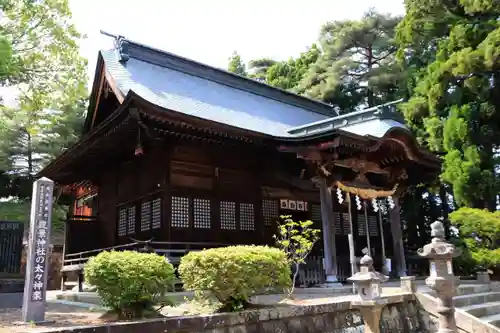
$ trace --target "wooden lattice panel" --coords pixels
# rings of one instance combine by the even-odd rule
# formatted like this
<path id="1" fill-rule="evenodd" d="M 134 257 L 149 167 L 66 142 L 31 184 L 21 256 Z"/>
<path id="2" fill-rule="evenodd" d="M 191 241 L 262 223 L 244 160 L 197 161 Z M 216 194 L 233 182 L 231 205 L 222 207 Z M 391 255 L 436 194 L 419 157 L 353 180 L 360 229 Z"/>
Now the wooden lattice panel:
<path id="1" fill-rule="evenodd" d="M 322 220 L 321 211 L 321 206 L 318 204 L 311 204 L 311 220 L 314 222 L 321 224 Z"/>
<path id="2" fill-rule="evenodd" d="M 117 232 L 119 237 L 125 236 L 127 233 L 127 208 L 120 208 L 118 214 L 118 225 Z"/>
<path id="3" fill-rule="evenodd" d="M 370 215 L 369 217 L 368 215 L 368 220 L 369 232 L 370 236 L 378 236 L 379 232 L 378 231 L 378 220 L 376 216 L 372 215 Z"/>
<path id="4" fill-rule="evenodd" d="M 128 208 L 128 217 L 127 230 L 127 234 L 130 235 L 135 233 L 136 214 L 136 207 L 134 206 L 132 206 Z"/>
<path id="5" fill-rule="evenodd" d="M 279 210 L 278 201 L 276 200 L 262 200 L 262 205 L 263 221 L 265 226 L 273 226 L 279 216 Z"/>
<path id="6" fill-rule="evenodd" d="M 225 201 L 221 201 L 220 204 L 220 217 L 221 229 L 230 230 L 236 230 L 236 206 L 235 202 Z"/>
<path id="7" fill-rule="evenodd" d="M 211 202 L 209 199 L 193 198 L 193 222 L 195 228 L 206 228 L 211 229 Z"/>
<path id="8" fill-rule="evenodd" d="M 358 213 L 357 217 L 357 221 L 358 235 L 363 236 L 367 234 L 364 214 L 360 213 Z"/>
<path id="9" fill-rule="evenodd" d="M 342 213 L 343 227 L 343 228 L 345 234 L 350 234 L 351 232 L 350 224 L 349 219 L 349 213 Z"/>
<path id="10" fill-rule="evenodd" d="M 189 227 L 189 197 L 172 196 L 171 207 L 171 227 L 185 228 Z"/>
<path id="11" fill-rule="evenodd" d="M 161 198 L 157 198 L 152 201 L 152 207 L 151 211 L 152 219 L 152 229 L 157 229 L 161 228 L 161 206 L 162 202 Z"/>
<path id="12" fill-rule="evenodd" d="M 142 202 L 141 207 L 140 226 L 141 232 L 146 231 L 151 229 L 151 201 L 144 201 L 146 202 Z"/>
<path id="13" fill-rule="evenodd" d="M 255 230 L 255 220 L 254 205 L 249 203 L 240 203 L 240 230 L 251 231 Z"/>
<path id="14" fill-rule="evenodd" d="M 342 229 L 341 214 L 338 212 L 334 212 L 334 226 L 335 234 L 337 235 L 341 235 L 342 233 Z"/>

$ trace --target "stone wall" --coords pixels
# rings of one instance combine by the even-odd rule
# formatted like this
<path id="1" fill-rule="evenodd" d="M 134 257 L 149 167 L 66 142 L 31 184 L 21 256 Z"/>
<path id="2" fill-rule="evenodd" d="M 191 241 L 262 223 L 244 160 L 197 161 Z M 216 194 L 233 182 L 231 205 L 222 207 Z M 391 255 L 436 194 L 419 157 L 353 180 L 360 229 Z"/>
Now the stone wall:
<path id="1" fill-rule="evenodd" d="M 57 247 L 49 254 L 49 267 L 47 283 L 47 290 L 56 290 L 60 289 L 61 283 L 61 273 L 60 271 L 62 263 L 63 255 L 62 250 Z M 21 266 L 21 272 L 24 277 L 27 258 L 26 248 L 25 246 L 22 253 Z"/>
<path id="2" fill-rule="evenodd" d="M 68 328 L 62 329 L 57 332 L 74 333 L 133 333 L 137 332 L 160 333 L 166 332 L 229 333 L 323 333 L 329 332 L 336 333 L 359 333 L 364 332 L 364 326 L 362 318 L 358 310 L 352 307 L 349 301 L 345 302 L 306 306 L 283 306 L 233 313 L 219 314 L 207 316 L 176 317 L 134 322 L 126 322 L 87 327 Z M 390 304 L 383 311 L 381 323 L 381 333 L 428 333 L 427 327 L 422 326 L 424 322 L 420 316 L 420 309 L 412 294 L 394 295 L 389 297 Z"/>

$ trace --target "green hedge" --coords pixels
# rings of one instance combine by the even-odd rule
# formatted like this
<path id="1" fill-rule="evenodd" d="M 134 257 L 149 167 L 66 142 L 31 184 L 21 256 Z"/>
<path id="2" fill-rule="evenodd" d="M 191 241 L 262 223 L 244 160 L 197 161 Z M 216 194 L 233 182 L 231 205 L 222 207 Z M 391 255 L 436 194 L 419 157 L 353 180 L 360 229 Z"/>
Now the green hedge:
<path id="1" fill-rule="evenodd" d="M 231 247 L 217 248 L 189 253 L 181 259 L 178 270 L 185 289 L 193 291 L 200 295 L 207 291 L 221 302 L 225 309 L 232 310 L 245 305 L 252 295 L 267 288 L 288 288 L 291 283 L 291 270 L 285 253 L 278 249 L 265 246 L 229 246 Z"/>
<path id="2" fill-rule="evenodd" d="M 109 252 L 103 252 L 90 259 L 86 265 L 84 272 L 86 281 L 95 287 L 105 306 L 109 307 L 122 317 L 141 317 L 144 310 L 150 309 L 158 297 L 162 297 L 172 287 L 175 277 L 174 268 L 165 257 L 152 253 L 141 253 L 133 251 L 113 251 Z"/>

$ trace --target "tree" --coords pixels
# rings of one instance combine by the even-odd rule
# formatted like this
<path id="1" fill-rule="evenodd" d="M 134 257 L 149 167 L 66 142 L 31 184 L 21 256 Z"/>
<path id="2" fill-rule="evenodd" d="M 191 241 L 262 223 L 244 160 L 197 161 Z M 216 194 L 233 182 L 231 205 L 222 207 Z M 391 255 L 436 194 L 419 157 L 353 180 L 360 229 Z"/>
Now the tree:
<path id="1" fill-rule="evenodd" d="M 5 56 L 0 63 L 0 78 L 2 83 L 8 85 L 23 83 L 34 84 L 40 88 L 58 83 L 60 88 L 65 88 L 69 77 L 76 78 L 85 70 L 85 61 L 79 55 L 78 40 L 82 37 L 70 21 L 71 13 L 69 7 L 68 0 L 43 0 L 39 1 L 25 0 L 1 0 L 0 9 L 2 13 L 2 23 L 0 27 L 0 52 Z"/>
<path id="2" fill-rule="evenodd" d="M 277 63 L 275 60 L 268 58 L 263 58 L 259 59 L 251 60 L 249 63 L 248 69 L 250 73 L 249 77 L 256 79 L 260 81 L 266 81 L 266 77 L 268 69 Z"/>
<path id="3" fill-rule="evenodd" d="M 451 2 L 443 0 L 406 1 L 406 15 L 398 27 L 397 34 L 399 49 L 399 57 L 407 67 L 413 68 L 416 79 L 415 86 L 410 91 L 410 99 L 402 108 L 408 123 L 419 135 L 421 141 L 434 151 L 444 155 L 444 167 L 440 178 L 452 187 L 455 201 L 461 206 L 496 209 L 496 198 L 499 187 L 498 177 L 494 171 L 498 164 L 495 154 L 500 142 L 500 101 L 497 97 L 500 93 L 500 7 L 492 0 L 481 1 L 481 5 L 474 1 Z M 415 64 L 419 64 L 424 67 L 418 70 Z"/>
<path id="4" fill-rule="evenodd" d="M 400 66 L 394 61 L 397 48 L 393 41 L 395 28 L 401 18 L 380 14 L 370 9 L 361 20 L 350 20 L 329 22 L 322 27 L 320 35 L 320 44 L 323 51 L 320 57 L 304 76 L 297 88 L 297 92 L 339 106 L 342 110 L 351 111 L 359 107 L 371 106 L 396 99 L 399 94 L 398 87 L 403 77 Z"/>
<path id="5" fill-rule="evenodd" d="M 87 81 L 86 62 L 79 54 L 78 42 L 82 37 L 71 22 L 71 14 L 67 0 L 0 0 L 0 10 L 2 14 L 2 23 L 0 27 L 0 85 L 14 87 L 18 94 L 18 103 L 14 106 L 0 106 L 0 173 L 3 187 L 1 193 L 2 198 L 10 197 L 10 202 L 0 202 L 0 210 L 5 218 L 17 218 L 26 222 L 29 213 L 28 201 L 31 196 L 31 187 L 34 176 L 43 166 L 46 161 L 61 153 L 63 149 L 73 143 L 79 134 L 88 92 L 86 85 Z M 54 205 L 55 212 L 63 212 L 65 207 Z"/>
<path id="6" fill-rule="evenodd" d="M 450 214 L 450 218 L 454 226 L 458 228 L 461 240 L 464 242 L 465 250 L 470 254 L 476 265 L 481 265 L 486 267 L 493 268 L 500 264 L 500 212 L 490 212 L 486 210 L 470 208 L 462 208 Z"/>
<path id="7" fill-rule="evenodd" d="M 290 216 L 281 216 L 280 218 L 281 222 L 278 223 L 278 233 L 274 236 L 277 246 L 285 252 L 291 265 L 295 266 L 295 269 L 291 286 L 288 291 L 288 295 L 290 298 L 293 293 L 296 281 L 299 271 L 300 264 L 303 264 L 319 237 L 320 230 L 311 228 L 313 224 L 311 220 L 295 222 Z"/>
<path id="8" fill-rule="evenodd" d="M 289 90 L 294 90 L 311 65 L 315 63 L 322 52 L 315 43 L 308 50 L 300 54 L 298 58 L 291 57 L 288 61 L 277 61 L 267 58 L 256 59 L 249 62 L 249 67 L 250 77 L 282 89 Z"/>
<path id="9" fill-rule="evenodd" d="M 228 67 L 228 71 L 242 76 L 247 76 L 246 67 L 239 54 L 235 51 L 233 53 L 229 59 Z"/>

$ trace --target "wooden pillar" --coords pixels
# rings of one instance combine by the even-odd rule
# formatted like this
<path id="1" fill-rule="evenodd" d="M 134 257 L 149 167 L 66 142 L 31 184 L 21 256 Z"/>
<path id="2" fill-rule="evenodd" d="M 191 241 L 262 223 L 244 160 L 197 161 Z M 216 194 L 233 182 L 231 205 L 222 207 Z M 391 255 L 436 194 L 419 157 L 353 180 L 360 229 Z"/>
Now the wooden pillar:
<path id="1" fill-rule="evenodd" d="M 399 277 L 407 276 L 406 271 L 406 263 L 405 258 L 404 247 L 402 238 L 401 219 L 401 214 L 400 210 L 399 197 L 393 197 L 394 203 L 394 208 L 390 210 L 390 220 L 391 230 L 393 242 L 393 248 L 395 264 L 394 266 Z"/>
<path id="2" fill-rule="evenodd" d="M 324 255 L 324 267 L 326 275 L 326 284 L 338 283 L 337 274 L 338 270 L 336 250 L 336 243 L 333 225 L 334 221 L 334 214 L 331 190 L 327 185 L 326 179 L 317 177 L 313 180 L 318 184 L 320 191 L 320 197 L 323 235 Z"/>

